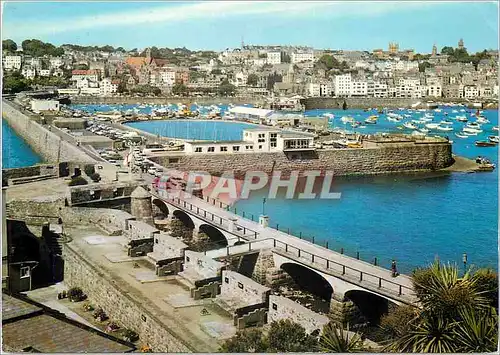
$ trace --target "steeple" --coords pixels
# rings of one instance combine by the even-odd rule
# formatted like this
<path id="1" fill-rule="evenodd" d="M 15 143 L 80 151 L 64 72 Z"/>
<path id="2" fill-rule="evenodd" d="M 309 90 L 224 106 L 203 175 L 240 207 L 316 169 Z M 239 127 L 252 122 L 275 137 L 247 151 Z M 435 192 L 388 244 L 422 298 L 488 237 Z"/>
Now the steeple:
<path id="1" fill-rule="evenodd" d="M 432 48 L 432 56 L 436 56 L 437 54 L 437 47 L 435 43 Z"/>
<path id="2" fill-rule="evenodd" d="M 151 59 L 151 50 L 152 49 L 148 48 L 146 50 L 146 58 L 148 61 L 149 63 Z"/>
<path id="3" fill-rule="evenodd" d="M 459 49 L 463 49 L 464 47 L 464 43 L 462 38 L 461 38 L 458 43 L 458 47 Z"/>

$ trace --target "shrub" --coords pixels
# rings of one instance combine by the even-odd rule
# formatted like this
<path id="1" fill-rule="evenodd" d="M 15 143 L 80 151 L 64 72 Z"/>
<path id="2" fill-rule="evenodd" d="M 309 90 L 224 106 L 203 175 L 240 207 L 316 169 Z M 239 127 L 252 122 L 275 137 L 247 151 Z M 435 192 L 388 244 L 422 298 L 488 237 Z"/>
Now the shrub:
<path id="1" fill-rule="evenodd" d="M 71 186 L 75 186 L 86 185 L 88 184 L 87 180 L 83 177 L 82 176 L 79 176 L 72 178 L 68 185 Z"/>
<path id="2" fill-rule="evenodd" d="M 106 330 L 108 332 L 112 332 L 117 330 L 120 329 L 120 328 L 117 323 L 112 321 L 113 322 L 111 322 L 107 325 Z"/>
<path id="3" fill-rule="evenodd" d="M 95 173 L 95 169 L 94 165 L 92 165 L 88 164 L 90 165 L 85 165 L 84 167 L 84 171 L 87 176 L 91 177 L 91 175 Z"/>
<path id="4" fill-rule="evenodd" d="M 98 308 L 93 314 L 94 318 L 102 322 L 103 321 L 107 320 L 109 318 L 106 314 L 102 308 Z"/>
<path id="5" fill-rule="evenodd" d="M 96 173 L 94 173 L 89 176 L 93 182 L 99 182 L 101 179 L 100 174 Z"/>
<path id="6" fill-rule="evenodd" d="M 84 311 L 89 312 L 94 310 L 94 308 L 91 304 L 87 303 L 83 305 L 83 307 Z"/>
<path id="7" fill-rule="evenodd" d="M 86 297 L 81 288 L 77 287 L 73 287 L 68 290 L 68 297 L 70 301 L 74 302 L 78 302 L 84 300 Z"/>
<path id="8" fill-rule="evenodd" d="M 139 335 L 135 331 L 130 329 L 126 329 L 123 333 L 123 337 L 125 341 L 134 342 L 138 340 L 139 339 Z"/>

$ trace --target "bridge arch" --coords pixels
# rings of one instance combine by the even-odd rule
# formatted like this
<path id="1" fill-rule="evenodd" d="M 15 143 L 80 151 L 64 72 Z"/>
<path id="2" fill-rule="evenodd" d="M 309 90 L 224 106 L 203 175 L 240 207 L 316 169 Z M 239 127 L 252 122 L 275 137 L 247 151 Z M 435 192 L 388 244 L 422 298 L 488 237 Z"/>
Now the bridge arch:
<path id="1" fill-rule="evenodd" d="M 164 219 L 168 218 L 168 217 L 170 213 L 169 209 L 166 203 L 159 199 L 153 199 L 152 204 L 153 202 L 154 209 L 153 207 L 154 214 L 153 218 L 160 218 Z"/>
<path id="2" fill-rule="evenodd" d="M 347 291 L 344 295 L 345 299 L 354 303 L 364 319 L 372 325 L 378 325 L 382 316 L 388 313 L 390 308 L 399 305 L 396 303 L 391 301 L 387 298 L 365 290 L 357 289 Z"/>
<path id="3" fill-rule="evenodd" d="M 312 269 L 296 263 L 290 262 L 291 263 L 285 262 L 279 267 L 291 277 L 295 284 L 299 286 L 303 290 L 307 291 L 323 301 L 323 305 L 316 305 L 323 311 L 328 312 L 332 296 L 334 291 L 332 286 L 328 280 L 324 278 L 321 274 Z"/>
<path id="4" fill-rule="evenodd" d="M 199 228 L 199 232 L 202 233 L 206 234 L 210 239 L 211 244 L 215 247 L 212 248 L 219 248 L 228 246 L 228 241 L 225 235 L 217 228 L 208 224 L 201 224 Z"/>
<path id="5" fill-rule="evenodd" d="M 192 230 L 195 228 L 195 224 L 190 216 L 185 212 L 181 210 L 176 210 L 173 212 L 173 216 L 175 217 L 183 223 L 185 227 Z"/>

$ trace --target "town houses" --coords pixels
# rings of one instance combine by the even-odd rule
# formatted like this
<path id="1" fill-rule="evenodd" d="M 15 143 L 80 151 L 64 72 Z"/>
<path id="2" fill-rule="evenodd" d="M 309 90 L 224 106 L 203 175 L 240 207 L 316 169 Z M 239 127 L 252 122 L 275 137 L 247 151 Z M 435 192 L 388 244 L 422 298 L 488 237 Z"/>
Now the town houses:
<path id="1" fill-rule="evenodd" d="M 21 75 L 30 80 L 57 77 L 67 80 L 68 90 L 84 95 L 118 95 L 126 93 L 185 94 L 217 94 L 222 85 L 231 85 L 232 95 L 260 95 L 328 97 L 414 98 L 454 98 L 465 99 L 492 98 L 498 96 L 498 51 L 485 50 L 480 60 L 475 62 L 462 58 L 453 57 L 445 47 L 440 52 L 436 43 L 429 47 L 431 53 L 417 53 L 412 49 L 400 49 L 399 44 L 391 42 L 387 50 L 355 51 L 322 49 L 300 46 L 251 46 L 243 44 L 238 48 L 219 51 L 191 51 L 185 48 L 161 49 L 154 47 L 131 51 L 108 49 L 90 49 L 82 50 L 79 46 L 63 45 L 63 55 L 35 57 L 19 50 L 14 53 L 5 53 L 3 57 L 3 67 L 6 72 L 19 71 Z M 456 48 L 465 51 L 465 45 L 461 39 Z"/>

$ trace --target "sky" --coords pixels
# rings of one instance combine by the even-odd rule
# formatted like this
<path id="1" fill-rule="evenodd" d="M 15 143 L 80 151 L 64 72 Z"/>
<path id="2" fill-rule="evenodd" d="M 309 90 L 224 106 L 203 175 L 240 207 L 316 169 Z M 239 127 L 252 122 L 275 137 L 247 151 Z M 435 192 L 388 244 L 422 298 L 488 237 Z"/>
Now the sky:
<path id="1" fill-rule="evenodd" d="M 11 38 L 19 44 L 25 39 L 35 38 L 58 45 L 66 43 L 85 45 L 104 45 L 121 46 L 127 49 L 151 47 L 186 47 L 190 49 L 221 50 L 240 47 L 241 43 L 259 45 L 303 45 L 321 49 L 372 50 L 376 48 L 387 48 L 389 42 L 398 42 L 401 49 L 413 49 L 421 53 L 429 53 L 435 43 L 439 49 L 445 46 L 457 46 L 458 40 L 462 37 L 469 52 L 498 48 L 498 1 L 481 2 L 387 1 L 383 2 L 367 1 L 281 1 L 277 2 L 257 1 L 137 2 L 133 1 L 115 2 L 31 2 L 3 1 L 2 17 L 2 39 Z"/>

